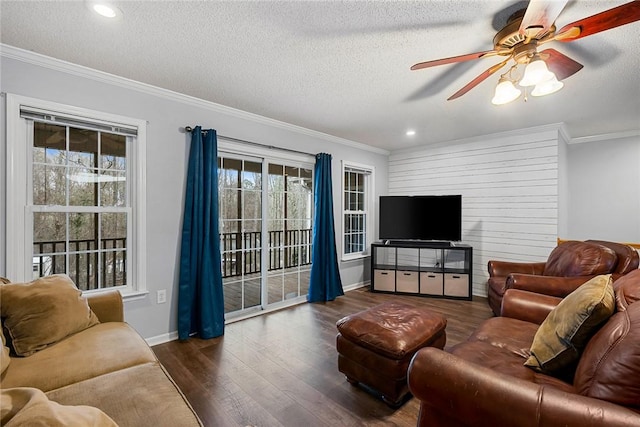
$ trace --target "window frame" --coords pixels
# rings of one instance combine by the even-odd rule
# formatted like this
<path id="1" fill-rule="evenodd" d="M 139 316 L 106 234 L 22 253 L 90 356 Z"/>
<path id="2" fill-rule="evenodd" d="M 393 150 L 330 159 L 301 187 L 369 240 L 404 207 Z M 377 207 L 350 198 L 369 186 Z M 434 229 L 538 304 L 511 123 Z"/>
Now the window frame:
<path id="1" fill-rule="evenodd" d="M 48 113 L 77 118 L 86 121 L 138 128 L 134 143 L 128 144 L 131 149 L 127 156 L 127 177 L 131 177 L 130 190 L 130 203 L 132 222 L 128 231 L 132 238 L 127 248 L 127 264 L 131 265 L 127 270 L 127 285 L 84 291 L 88 293 L 97 293 L 112 289 L 119 289 L 125 298 L 130 299 L 141 297 L 147 294 L 146 277 L 146 169 L 146 121 L 58 103 L 7 93 L 6 102 L 6 210 L 5 224 L 6 234 L 6 275 L 16 282 L 32 281 L 33 227 L 31 213 L 34 212 L 31 199 L 30 175 L 32 168 L 31 150 L 33 143 L 33 127 L 27 119 L 21 117 L 21 108 L 37 109 Z M 37 211 L 47 211 L 46 206 L 38 207 Z"/>
<path id="2" fill-rule="evenodd" d="M 343 160 L 341 163 L 341 214 L 340 222 L 341 238 L 341 261 L 348 261 L 364 258 L 370 256 L 370 245 L 373 241 L 374 211 L 374 196 L 375 168 L 369 165 Z M 346 235 L 345 224 L 345 217 L 348 213 L 357 211 L 350 211 L 346 205 L 345 200 L 345 195 L 347 190 L 345 187 L 345 174 L 348 172 L 356 172 L 361 170 L 364 180 L 364 193 L 365 201 L 364 205 L 365 209 L 363 212 L 365 216 L 365 230 L 364 235 L 365 241 L 363 251 L 348 253 L 346 251 L 345 239 Z"/>

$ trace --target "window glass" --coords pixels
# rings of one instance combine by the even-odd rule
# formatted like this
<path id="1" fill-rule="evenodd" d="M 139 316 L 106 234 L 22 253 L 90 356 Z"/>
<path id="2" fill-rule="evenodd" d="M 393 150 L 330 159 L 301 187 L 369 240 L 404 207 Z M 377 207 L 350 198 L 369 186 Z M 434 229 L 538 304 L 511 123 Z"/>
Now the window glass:
<path id="1" fill-rule="evenodd" d="M 127 240 L 130 224 L 130 211 L 127 195 L 127 139 L 124 135 L 57 125 L 35 121 L 33 125 L 32 170 L 32 198 L 34 207 L 47 206 L 47 211 L 33 210 L 33 264 L 34 278 L 53 273 L 67 273 L 81 290 L 88 290 L 127 285 L 126 260 L 128 249 Z"/>
<path id="2" fill-rule="evenodd" d="M 361 256 L 367 254 L 369 225 L 370 200 L 372 199 L 370 184 L 372 169 L 357 167 L 351 167 L 348 163 L 343 163 L 343 257 L 348 257 Z"/>

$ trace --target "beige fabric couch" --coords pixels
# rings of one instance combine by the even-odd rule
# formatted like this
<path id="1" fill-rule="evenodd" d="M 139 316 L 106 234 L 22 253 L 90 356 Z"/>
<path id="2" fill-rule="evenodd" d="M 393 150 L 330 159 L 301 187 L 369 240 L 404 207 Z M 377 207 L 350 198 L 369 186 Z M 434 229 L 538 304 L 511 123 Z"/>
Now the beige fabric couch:
<path id="1" fill-rule="evenodd" d="M 26 357 L 12 356 L 8 365 L 0 378 L 0 388 L 4 391 L 11 388 L 28 387 L 42 390 L 50 401 L 65 405 L 84 405 L 100 409 L 121 427 L 159 426 L 202 426 L 201 422 L 182 393 L 161 365 L 143 338 L 124 321 L 122 298 L 117 290 L 86 297 L 91 309 L 101 322 Z M 2 404 L 3 417 L 11 399 L 3 397 Z"/>

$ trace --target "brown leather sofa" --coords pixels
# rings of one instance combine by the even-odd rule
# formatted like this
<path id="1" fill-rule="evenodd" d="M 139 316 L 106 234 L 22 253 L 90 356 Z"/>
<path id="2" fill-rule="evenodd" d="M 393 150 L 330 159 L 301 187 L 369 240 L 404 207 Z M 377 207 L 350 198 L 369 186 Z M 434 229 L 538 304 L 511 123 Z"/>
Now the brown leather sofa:
<path id="1" fill-rule="evenodd" d="M 585 241 L 566 241 L 558 245 L 551 253 L 546 262 L 529 263 L 492 260 L 488 262 L 489 279 L 488 284 L 488 302 L 495 315 L 499 315 L 503 296 L 507 289 L 520 289 L 553 296 L 564 297 L 588 280 L 600 274 L 606 274 L 613 273 L 614 279 L 638 268 L 640 261 L 640 257 L 635 249 L 627 245 L 614 242 L 595 240 Z"/>
<path id="2" fill-rule="evenodd" d="M 640 270 L 636 270 L 614 281 L 616 311 L 589 340 L 579 359 L 572 382 L 537 372 L 523 365 L 540 322 L 563 299 L 510 288 L 505 294 L 501 317 L 491 318 L 482 323 L 467 340 L 445 351 L 432 348 L 420 349 L 413 358 L 408 371 L 409 389 L 421 402 L 418 426 L 515 426 L 559 426 L 640 426 Z"/>

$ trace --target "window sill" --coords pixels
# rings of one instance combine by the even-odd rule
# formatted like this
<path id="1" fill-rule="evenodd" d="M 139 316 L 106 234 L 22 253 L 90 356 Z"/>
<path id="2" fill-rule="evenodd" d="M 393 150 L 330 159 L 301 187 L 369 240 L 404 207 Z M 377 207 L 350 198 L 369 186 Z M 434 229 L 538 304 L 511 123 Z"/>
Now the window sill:
<path id="1" fill-rule="evenodd" d="M 359 260 L 370 257 L 370 254 L 356 254 L 358 255 L 354 255 L 342 256 L 341 261 L 342 262 L 356 261 Z"/>
<path id="2" fill-rule="evenodd" d="M 117 287 L 112 288 L 108 288 L 98 290 L 86 291 L 82 293 L 86 295 L 91 294 L 98 294 L 116 289 L 119 291 L 122 297 L 123 301 L 132 301 L 144 299 L 150 292 L 146 290 L 138 291 L 128 291 L 124 289 L 120 289 Z"/>
<path id="3" fill-rule="evenodd" d="M 129 293 L 125 294 L 122 295 L 123 300 L 124 302 L 140 300 L 144 299 L 150 293 L 146 290 L 142 291 L 133 291 Z"/>

